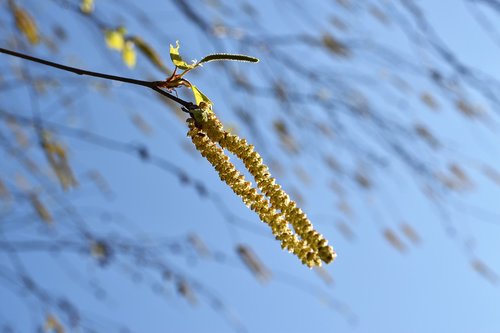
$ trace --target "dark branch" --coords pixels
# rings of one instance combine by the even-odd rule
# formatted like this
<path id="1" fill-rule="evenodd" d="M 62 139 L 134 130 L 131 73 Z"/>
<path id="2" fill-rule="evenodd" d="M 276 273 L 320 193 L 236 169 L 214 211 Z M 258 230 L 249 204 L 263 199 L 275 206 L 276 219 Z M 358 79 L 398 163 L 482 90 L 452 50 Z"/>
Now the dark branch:
<path id="1" fill-rule="evenodd" d="M 6 54 L 45 65 L 73 73 L 79 75 L 83 75 L 95 77 L 110 80 L 117 81 L 149 88 L 159 93 L 184 107 L 183 110 L 191 110 L 197 107 L 193 103 L 183 100 L 163 90 L 158 87 L 158 81 L 146 81 L 112 75 L 96 72 L 85 70 L 78 68 L 64 65 L 42 59 L 25 54 L 2 48 L 0 48 L 0 52 Z"/>

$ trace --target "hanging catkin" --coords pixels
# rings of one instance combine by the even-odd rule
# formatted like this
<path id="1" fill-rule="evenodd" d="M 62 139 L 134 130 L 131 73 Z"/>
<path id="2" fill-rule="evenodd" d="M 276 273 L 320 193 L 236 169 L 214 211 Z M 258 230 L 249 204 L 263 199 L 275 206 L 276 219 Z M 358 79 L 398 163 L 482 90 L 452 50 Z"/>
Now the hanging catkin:
<path id="1" fill-rule="evenodd" d="M 321 262 L 330 263 L 335 259 L 336 253 L 323 236 L 315 230 L 306 215 L 286 193 L 271 175 L 262 158 L 246 140 L 224 130 L 223 126 L 214 113 L 205 109 L 194 115 L 196 119 L 191 118 L 187 120 L 189 129 L 188 134 L 196 148 L 212 165 L 218 173 L 221 180 L 225 182 L 242 200 L 250 209 L 257 213 L 260 219 L 270 227 L 276 239 L 280 241 L 282 248 L 294 253 L 307 267 L 320 266 Z M 240 173 L 225 153 L 224 148 L 243 161 L 245 166 L 254 178 L 257 188 Z M 294 231 L 289 227 L 290 223 Z"/>

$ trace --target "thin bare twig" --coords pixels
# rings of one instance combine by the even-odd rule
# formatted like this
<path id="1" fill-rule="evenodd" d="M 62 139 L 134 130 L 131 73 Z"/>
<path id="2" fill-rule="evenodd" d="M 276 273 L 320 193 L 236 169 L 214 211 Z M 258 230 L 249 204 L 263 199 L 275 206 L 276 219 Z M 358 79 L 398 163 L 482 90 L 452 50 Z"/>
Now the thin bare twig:
<path id="1" fill-rule="evenodd" d="M 6 54 L 52 67 L 79 75 L 83 75 L 95 77 L 110 80 L 117 81 L 149 88 L 162 95 L 183 106 L 183 111 L 187 112 L 197 107 L 192 103 L 179 98 L 159 88 L 158 85 L 161 81 L 147 81 L 101 73 L 64 65 L 46 60 L 10 50 L 2 48 L 0 48 L 0 53 Z"/>

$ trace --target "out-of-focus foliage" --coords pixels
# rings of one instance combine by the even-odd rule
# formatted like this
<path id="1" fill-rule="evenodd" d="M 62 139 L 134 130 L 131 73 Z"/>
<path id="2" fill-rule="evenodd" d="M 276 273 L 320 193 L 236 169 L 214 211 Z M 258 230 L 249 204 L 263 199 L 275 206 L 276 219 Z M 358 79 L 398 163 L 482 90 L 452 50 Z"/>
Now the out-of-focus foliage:
<path id="1" fill-rule="evenodd" d="M 24 9 L 18 5 L 13 1 L 9 1 L 9 6 L 12 13 L 15 19 L 16 26 L 19 30 L 31 44 L 35 45 L 40 42 L 40 37 L 38 29 L 35 21 L 29 13 Z"/>
<path id="2" fill-rule="evenodd" d="M 160 320 L 166 317 L 139 300 L 150 290 L 162 303 L 161 307 L 176 310 L 174 321 L 192 329 L 198 315 L 205 328 L 216 325 L 236 331 L 263 331 L 253 313 L 259 313 L 284 331 L 325 328 L 322 313 L 346 331 L 364 319 L 355 315 L 373 303 L 360 301 L 361 285 L 382 272 L 359 266 L 364 254 L 379 267 L 398 257 L 412 263 L 426 254 L 430 268 L 434 255 L 448 255 L 446 269 L 456 268 L 467 281 L 468 274 L 497 289 L 500 268 L 491 252 L 491 238 L 500 222 L 496 197 L 500 184 L 498 165 L 498 115 L 500 83 L 486 57 L 474 63 L 483 46 L 478 39 L 463 37 L 457 25 L 450 35 L 430 6 L 446 6 L 452 12 L 462 6 L 468 9 L 470 24 L 482 31 L 481 38 L 498 47 L 500 34 L 494 23 L 500 12 L 494 1 L 458 1 L 453 5 L 427 1 L 270 1 L 174 0 L 170 1 L 12 0 L 0 2 L 1 47 L 107 74 L 165 83 L 161 88 L 203 107 L 213 107 L 224 124 L 254 145 L 292 200 L 303 206 L 308 218 L 336 245 L 340 259 L 331 267 L 308 271 L 273 247 L 277 240 L 232 196 L 185 138 L 187 114 L 170 100 L 139 87 L 82 77 L 0 54 L 0 256 L 0 287 L 21 305 L 18 318 L 0 318 L 1 330 L 96 331 L 152 330 L 135 326 L 136 314 L 116 319 L 108 304 L 126 304 L 130 311 L 144 311 Z M 179 53 L 179 45 L 168 46 L 177 39 L 183 41 L 183 55 L 206 55 L 201 61 L 186 62 Z M 246 66 L 224 60 L 256 62 L 257 58 L 239 54 L 251 54 L 260 58 L 259 66 Z M 457 54 L 464 40 L 474 44 Z M 441 232 L 448 238 L 433 248 Z M 211 61 L 203 70 L 193 69 Z"/>

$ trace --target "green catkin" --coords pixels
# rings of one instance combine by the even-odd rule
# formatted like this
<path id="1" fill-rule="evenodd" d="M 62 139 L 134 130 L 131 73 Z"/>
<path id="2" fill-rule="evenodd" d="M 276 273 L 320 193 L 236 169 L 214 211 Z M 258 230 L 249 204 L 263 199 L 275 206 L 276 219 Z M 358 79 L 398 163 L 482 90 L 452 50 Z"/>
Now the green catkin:
<path id="1" fill-rule="evenodd" d="M 276 239 L 281 242 L 281 247 L 296 255 L 307 267 L 320 266 L 321 262 L 330 263 L 335 259 L 336 253 L 320 233 L 314 230 L 311 223 L 306 216 L 280 187 L 270 173 L 262 158 L 246 140 L 224 130 L 223 126 L 213 112 L 208 112 L 202 121 L 197 122 L 193 119 L 187 119 L 189 129 L 188 134 L 197 149 L 213 166 L 218 173 L 221 180 L 230 186 L 234 193 L 239 196 L 250 209 L 257 213 L 260 219 L 270 227 Z M 258 190 L 239 172 L 224 152 L 224 148 L 242 160 L 245 166 L 255 179 Z M 292 225 L 294 232 L 289 228 L 288 224 Z"/>

